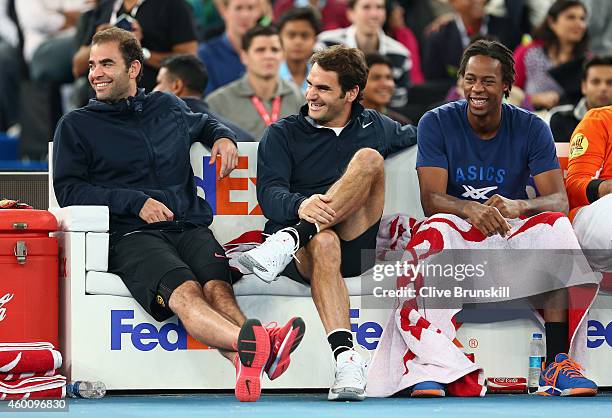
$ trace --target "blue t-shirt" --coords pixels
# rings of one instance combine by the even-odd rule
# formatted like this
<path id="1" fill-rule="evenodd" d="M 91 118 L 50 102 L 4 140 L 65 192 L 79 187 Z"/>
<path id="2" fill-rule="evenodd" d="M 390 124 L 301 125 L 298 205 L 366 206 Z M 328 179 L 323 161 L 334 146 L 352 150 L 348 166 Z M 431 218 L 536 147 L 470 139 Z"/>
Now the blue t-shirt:
<path id="1" fill-rule="evenodd" d="M 467 118 L 467 102 L 463 100 L 449 103 L 427 112 L 419 121 L 417 133 L 418 153 L 416 167 L 439 167 L 448 170 L 447 194 L 462 199 L 471 199 L 483 202 L 496 194 L 512 199 L 527 199 L 526 188 L 530 175 L 534 176 L 547 171 L 559 168 L 554 141 L 548 125 L 532 113 L 508 104 L 502 104 L 502 112 L 501 125 L 495 137 L 489 140 L 480 139 L 473 130 Z"/>
<path id="2" fill-rule="evenodd" d="M 198 53 L 199 58 L 203 61 L 207 69 L 208 75 L 208 83 L 204 92 L 206 96 L 213 91 L 231 82 L 240 78 L 245 73 L 245 68 L 238 54 L 233 48 L 226 34 L 225 33 L 199 46 Z"/>

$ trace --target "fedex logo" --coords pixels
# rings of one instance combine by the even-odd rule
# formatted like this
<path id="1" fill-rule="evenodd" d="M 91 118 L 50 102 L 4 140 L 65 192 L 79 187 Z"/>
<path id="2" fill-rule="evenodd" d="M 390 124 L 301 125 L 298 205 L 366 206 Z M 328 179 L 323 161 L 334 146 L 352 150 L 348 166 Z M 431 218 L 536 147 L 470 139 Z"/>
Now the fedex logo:
<path id="1" fill-rule="evenodd" d="M 256 156 L 239 156 L 237 166 L 229 176 L 218 181 L 220 169 L 220 158 L 213 165 L 209 165 L 210 160 L 210 156 L 204 156 L 202 163 L 202 177 L 195 175 L 196 186 L 203 191 L 206 201 L 211 205 L 214 215 L 261 215 L 262 213 L 257 201 L 256 190 Z M 250 160 L 252 161 L 251 166 L 248 165 Z"/>
<path id="2" fill-rule="evenodd" d="M 382 334 L 383 330 L 382 326 L 376 322 L 368 321 L 359 325 L 357 321 L 354 323 L 351 321 L 351 331 L 356 335 L 356 343 L 364 347 L 369 350 L 375 350 L 378 344 L 378 342 Z M 359 319 L 360 313 L 359 309 L 350 309 L 350 320 Z"/>
<path id="3" fill-rule="evenodd" d="M 587 347 L 593 349 L 602 346 L 605 341 L 609 347 L 612 347 L 612 322 L 608 323 L 607 326 L 596 320 L 588 320 L 587 337 Z"/>
<path id="4" fill-rule="evenodd" d="M 158 345 L 164 350 L 169 351 L 195 349 L 209 349 L 206 345 L 202 344 L 189 336 L 181 322 L 165 324 L 158 329 L 154 324 L 144 322 L 137 324 L 132 324 L 130 320 L 134 319 L 134 310 L 111 310 L 111 350 L 122 350 L 122 337 L 124 334 L 130 336 L 131 343 L 138 351 L 149 351 L 155 349 Z"/>

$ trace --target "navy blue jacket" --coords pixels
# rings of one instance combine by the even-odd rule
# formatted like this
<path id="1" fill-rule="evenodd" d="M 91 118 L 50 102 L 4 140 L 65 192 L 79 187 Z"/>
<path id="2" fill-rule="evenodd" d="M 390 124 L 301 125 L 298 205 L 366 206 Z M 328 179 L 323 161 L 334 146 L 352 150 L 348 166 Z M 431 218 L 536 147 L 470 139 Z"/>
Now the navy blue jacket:
<path id="1" fill-rule="evenodd" d="M 198 140 L 210 148 L 218 138 L 226 137 L 236 140 L 233 132 L 207 115 L 191 112 L 183 101 L 170 94 L 157 92 L 145 95 L 141 88 L 137 95 L 112 104 L 91 99 L 87 106 L 70 112 L 59 121 L 54 137 L 53 162 L 53 178 L 55 193 L 60 206 L 77 205 L 107 205 L 110 212 L 110 229 L 114 238 L 147 225 L 138 215 L 148 197 L 160 201 L 174 213 L 174 221 L 154 224 L 163 228 L 184 222 L 208 226 L 212 221 L 212 211 L 207 202 L 197 196 L 193 173 L 190 163 L 190 146 Z"/>
<path id="2" fill-rule="evenodd" d="M 325 193 L 333 183 L 340 178 L 355 153 L 360 149 L 368 147 L 377 150 L 383 157 L 416 144 L 416 127 L 409 125 L 403 126 L 376 111 L 364 108 L 359 104 L 353 104 L 350 121 L 338 136 L 330 128 L 316 128 L 306 118 L 308 107 L 304 104 L 299 114 L 284 118 L 271 125 L 266 131 L 258 147 L 257 196 L 264 215 L 275 224 L 287 226 L 298 222 L 298 208 L 302 201 L 314 194 Z M 270 231 L 274 229 L 272 225 L 268 225 L 265 230 Z"/>

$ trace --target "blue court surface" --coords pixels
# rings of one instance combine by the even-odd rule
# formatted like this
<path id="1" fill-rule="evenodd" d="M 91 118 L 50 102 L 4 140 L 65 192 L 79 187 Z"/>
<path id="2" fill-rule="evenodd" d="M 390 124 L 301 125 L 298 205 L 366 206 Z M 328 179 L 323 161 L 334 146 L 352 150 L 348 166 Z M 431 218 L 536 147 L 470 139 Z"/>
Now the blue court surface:
<path id="1" fill-rule="evenodd" d="M 578 418 L 612 417 L 612 392 L 605 392 L 593 398 L 547 398 L 525 395 L 489 395 L 484 398 L 412 399 L 408 398 L 367 399 L 363 402 L 328 402 L 324 393 L 286 394 L 265 393 L 257 403 L 239 403 L 231 394 L 146 395 L 110 395 L 100 400 L 70 399 L 68 412 L 30 414 L 26 412 L 8 414 L 18 418 L 28 416 L 38 417 L 47 416 L 59 418 L 69 417 L 108 418 L 121 417 L 172 418 L 195 417 L 205 418 L 218 417 L 230 418 L 239 417 L 283 418 L 338 417 L 359 418 L 395 417 L 408 418 L 435 417 L 470 418 L 477 417 L 557 418 L 566 417 Z"/>

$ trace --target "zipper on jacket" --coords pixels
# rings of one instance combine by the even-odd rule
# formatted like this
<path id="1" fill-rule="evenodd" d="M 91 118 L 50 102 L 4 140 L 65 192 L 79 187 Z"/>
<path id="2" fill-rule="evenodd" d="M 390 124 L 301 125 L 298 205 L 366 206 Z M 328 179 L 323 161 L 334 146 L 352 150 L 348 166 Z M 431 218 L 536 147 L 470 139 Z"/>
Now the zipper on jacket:
<path id="1" fill-rule="evenodd" d="M 150 142 L 148 137 L 147 137 L 146 133 L 142 127 L 142 117 L 140 112 L 135 112 L 138 123 L 138 130 L 146 145 L 149 156 L 153 170 L 154 177 L 157 183 L 157 188 L 164 196 L 167 202 L 168 201 L 168 197 L 166 193 L 162 188 L 161 182 L 158 175 L 157 170 L 157 166 L 154 152 L 153 147 Z"/>

